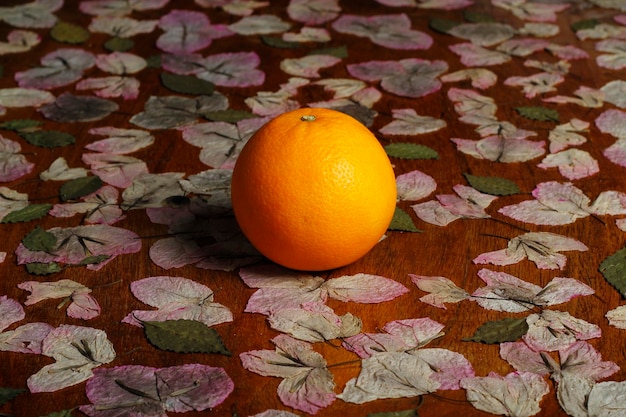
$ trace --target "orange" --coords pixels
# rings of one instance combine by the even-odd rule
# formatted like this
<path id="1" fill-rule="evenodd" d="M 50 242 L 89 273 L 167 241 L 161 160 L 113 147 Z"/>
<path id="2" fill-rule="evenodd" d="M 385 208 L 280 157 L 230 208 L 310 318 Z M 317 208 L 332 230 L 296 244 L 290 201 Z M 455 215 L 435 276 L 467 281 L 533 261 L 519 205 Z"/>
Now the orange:
<path id="1" fill-rule="evenodd" d="M 375 136 L 360 122 L 348 115 L 338 111 L 321 108 L 304 108 L 279 115 L 260 128 L 244 146 L 236 162 L 232 177 L 231 193 L 233 210 L 238 223 L 247 239 L 267 258 L 288 268 L 309 271 L 329 270 L 352 263 L 372 249 L 385 233 L 393 216 L 396 203 L 396 189 L 395 176 L 388 157 Z"/>

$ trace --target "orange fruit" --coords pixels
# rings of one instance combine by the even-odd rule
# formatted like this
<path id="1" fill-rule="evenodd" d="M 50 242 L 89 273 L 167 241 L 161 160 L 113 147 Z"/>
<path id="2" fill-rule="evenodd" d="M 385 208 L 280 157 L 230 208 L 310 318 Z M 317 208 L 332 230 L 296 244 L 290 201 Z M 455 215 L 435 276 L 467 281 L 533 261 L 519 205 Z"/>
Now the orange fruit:
<path id="1" fill-rule="evenodd" d="M 260 128 L 244 146 L 235 164 L 232 176 L 231 195 L 234 214 L 244 234 L 257 250 L 274 262 L 292 269 L 313 271 L 328 270 L 352 263 L 370 251 L 386 232 L 394 213 L 396 204 L 396 189 L 395 176 L 387 154 L 374 135 L 361 123 L 352 117 L 339 111 L 321 108 L 304 108 L 279 115 Z"/>

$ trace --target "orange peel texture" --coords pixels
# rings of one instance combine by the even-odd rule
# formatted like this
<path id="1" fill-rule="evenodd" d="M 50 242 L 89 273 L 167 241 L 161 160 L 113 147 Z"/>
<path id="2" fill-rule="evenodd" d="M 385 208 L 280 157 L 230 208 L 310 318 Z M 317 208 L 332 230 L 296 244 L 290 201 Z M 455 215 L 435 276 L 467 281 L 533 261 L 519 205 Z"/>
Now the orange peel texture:
<path id="1" fill-rule="evenodd" d="M 394 213 L 396 204 L 396 189 L 395 176 L 388 157 L 375 136 L 361 123 L 352 117 L 339 111 L 321 108 L 303 108 L 280 115 L 268 122 L 253 135 L 243 148 L 234 168 L 231 189 L 232 204 L 235 216 L 245 236 L 266 258 L 291 269 L 316 271 L 337 268 L 354 262 L 371 250 L 386 232 Z"/>

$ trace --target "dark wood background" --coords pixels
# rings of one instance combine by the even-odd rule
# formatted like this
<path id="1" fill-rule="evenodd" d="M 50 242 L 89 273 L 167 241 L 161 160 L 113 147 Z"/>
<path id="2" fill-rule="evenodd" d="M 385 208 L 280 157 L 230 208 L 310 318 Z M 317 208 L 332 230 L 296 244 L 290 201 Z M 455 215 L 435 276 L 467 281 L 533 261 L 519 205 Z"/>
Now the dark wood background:
<path id="1" fill-rule="evenodd" d="M 586 252 L 567 252 L 568 262 L 564 271 L 541 270 L 528 260 L 508 267 L 491 267 L 543 286 L 556 275 L 576 278 L 595 288 L 596 295 L 579 298 L 558 307 L 601 327 L 603 337 L 590 341 L 606 359 L 616 362 L 622 369 L 610 378 L 619 381 L 625 380 L 624 331 L 609 326 L 603 314 L 624 302 L 597 270 L 601 261 L 624 246 L 625 235 L 608 216 L 603 223 L 591 216 L 566 226 L 539 226 L 516 222 L 497 213 L 497 208 L 527 199 L 537 183 L 550 180 L 567 181 L 554 169 L 538 169 L 539 158 L 526 163 L 504 164 L 475 159 L 457 151 L 450 137 L 477 138 L 472 126 L 461 123 L 446 92 L 452 87 L 471 88 L 468 83 L 446 83 L 440 91 L 418 99 L 404 98 L 385 92 L 374 108 L 378 113 L 371 128 L 384 144 L 404 140 L 428 145 L 440 154 L 437 160 L 392 160 L 397 175 L 419 169 L 437 180 L 437 194 L 451 193 L 454 185 L 465 182 L 463 173 L 505 177 L 519 184 L 522 194 L 500 198 L 486 210 L 497 220 L 458 220 L 443 228 L 427 224 L 412 216 L 421 233 L 388 232 L 388 237 L 357 263 L 322 274 L 328 278 L 363 272 L 385 276 L 404 284 L 411 292 L 393 301 L 371 305 L 328 301 L 338 314 L 349 312 L 363 319 L 363 331 L 375 332 L 394 319 L 429 317 L 445 325 L 444 336 L 428 344 L 462 353 L 473 365 L 477 375 L 512 372 L 512 368 L 499 357 L 499 346 L 464 341 L 484 322 L 517 315 L 484 310 L 472 301 L 449 305 L 447 310 L 433 308 L 417 300 L 424 294 L 411 283 L 409 274 L 445 276 L 469 292 L 483 285 L 476 272 L 484 266 L 472 264 L 472 259 L 482 252 L 504 248 L 503 241 L 486 234 L 511 238 L 521 233 L 515 226 L 535 231 L 549 231 L 579 239 L 591 249 Z M 91 287 L 102 308 L 102 315 L 89 321 L 68 318 L 53 299 L 26 307 L 26 321 L 42 321 L 55 326 L 68 323 L 106 330 L 118 356 L 109 366 L 137 364 L 163 367 L 196 362 L 224 368 L 235 383 L 235 390 L 224 403 L 212 411 L 185 415 L 248 416 L 271 408 L 284 409 L 275 392 L 280 379 L 260 376 L 243 369 L 238 354 L 255 349 L 272 349 L 271 339 L 279 333 L 270 329 L 263 315 L 243 313 L 247 300 L 254 291 L 246 286 L 235 272 L 209 271 L 190 266 L 166 271 L 152 263 L 147 252 L 156 238 L 167 233 L 165 226 L 152 224 L 143 210 L 135 210 L 117 225 L 144 236 L 140 253 L 118 257 L 97 272 L 73 267 L 51 277 L 35 277 L 16 264 L 15 249 L 25 234 L 37 226 L 46 227 L 80 225 L 80 217 L 63 219 L 49 216 L 33 222 L 0 225 L 0 251 L 7 251 L 7 259 L 0 266 L 0 294 L 24 302 L 28 294 L 15 285 L 26 280 L 72 279 Z M 167 353 L 152 346 L 139 328 L 119 323 L 131 310 L 147 308 L 128 291 L 131 281 L 157 275 L 182 276 L 204 284 L 215 290 L 217 300 L 233 311 L 234 321 L 216 327 L 233 356 Z M 136 74 L 141 81 L 141 95 L 135 100 L 116 99 L 119 111 L 98 122 L 61 124 L 45 119 L 34 108 L 9 109 L 0 121 L 27 118 L 43 121 L 46 128 L 69 132 L 78 139 L 74 146 L 48 149 L 31 146 L 12 132 L 2 131 L 2 136 L 19 141 L 27 158 L 37 164 L 32 174 L 3 185 L 27 194 L 30 201 L 57 203 L 60 183 L 38 181 L 38 174 L 59 156 L 65 157 L 71 167 L 84 166 L 81 160 L 85 145 L 95 138 L 86 132 L 97 125 L 136 128 L 128 119 L 142 110 L 147 97 L 172 94 L 159 82 L 160 69 L 150 68 Z M 412 57 L 446 60 L 451 72 L 465 67 L 447 47 L 461 40 L 429 30 L 429 20 L 436 17 L 463 21 L 463 10 L 444 11 L 415 8 L 388 8 L 371 1 L 340 1 L 342 12 L 363 15 L 402 12 L 409 14 L 414 28 L 428 33 L 436 40 L 431 48 L 421 51 L 393 50 L 372 44 L 369 40 L 333 32 L 328 46 L 346 46 L 350 54 L 338 65 L 322 71 L 323 78 L 347 77 L 346 65 L 376 59 L 400 59 Z M 595 40 L 580 41 L 570 28 L 571 23 L 595 17 L 609 21 L 618 12 L 591 6 L 583 1 L 573 1 L 569 9 L 558 14 L 559 34 L 549 40 L 565 45 L 569 44 L 585 49 L 591 58 L 571 61 L 571 69 L 558 89 L 566 95 L 582 85 L 595 88 L 625 76 L 626 72 L 603 69 L 595 64 Z M 396 411 L 418 407 L 419 416 L 488 415 L 472 408 L 462 391 L 441 391 L 421 398 L 391 399 L 356 405 L 338 400 L 317 414 L 321 416 L 364 416 L 373 412 Z M 243 101 L 258 91 L 274 91 L 289 78 L 277 68 L 282 58 L 303 56 L 303 49 L 281 49 L 266 45 L 259 36 L 233 36 L 215 41 L 202 55 L 231 51 L 257 51 L 267 77 L 263 87 L 217 89 L 230 99 L 230 109 L 249 110 Z M 591 122 L 587 143 L 581 146 L 599 161 L 600 173 L 574 182 L 592 199 L 602 190 L 626 191 L 624 168 L 611 163 L 601 154 L 616 138 L 600 133 L 592 121 L 606 109 L 615 107 L 607 103 L 601 108 L 589 109 L 574 105 L 554 105 L 564 122 L 575 117 Z M 482 93 L 496 100 L 499 118 L 539 134 L 534 140 L 545 140 L 554 123 L 533 121 L 521 117 L 513 108 L 522 105 L 543 105 L 540 98 L 526 99 L 519 88 L 503 86 L 503 80 L 512 75 L 528 75 L 538 71 L 523 66 L 524 58 L 514 58 L 508 63 L 489 68 L 498 74 L 498 85 Z M 189 175 L 209 169 L 198 160 L 199 149 L 184 142 L 177 130 L 154 130 L 156 144 L 132 155 L 146 161 L 151 173 L 183 172 Z M 87 403 L 84 383 L 54 393 L 22 394 L 0 407 L 0 413 L 17 416 L 41 416 Z M 388 137 L 377 131 L 392 120 L 391 109 L 414 108 L 420 114 L 445 119 L 447 128 L 417 137 Z M 0 352 L 0 387 L 26 388 L 26 379 L 52 360 L 44 356 Z M 17 86 L 12 74 L 38 65 L 42 55 L 66 46 L 51 39 L 48 29 L 39 29 L 43 42 L 27 53 L 0 56 L 3 73 L 0 89 Z M 468 10 L 484 13 L 519 28 L 524 22 L 486 0 L 478 0 Z M 134 37 L 135 46 L 129 51 L 145 57 L 161 54 L 155 44 L 159 31 Z M 353 361 L 355 356 L 331 343 L 314 345 L 330 364 Z M 66 0 L 57 18 L 87 27 L 90 17 L 78 11 L 76 0 Z M 161 10 L 136 13 L 136 19 L 157 19 L 171 9 L 201 9 L 189 0 L 172 2 Z M 332 368 L 339 394 L 347 380 L 359 374 L 358 362 Z M 305 88 L 295 98 L 303 105 L 330 97 L 321 88 Z M 541 402 L 543 416 L 563 415 L 553 390 Z M 104 54 L 103 44 L 109 36 L 94 33 L 86 43 L 77 47 Z M 285 1 L 271 1 L 272 5 L 259 10 L 288 20 Z M 208 12 L 213 23 L 231 24 L 239 19 L 216 8 Z M 545 51 L 532 57 L 554 62 L 558 59 Z M 13 28 L 0 21 L 0 40 Z M 72 85 L 52 91 L 56 95 L 75 89 Z M 410 202 L 401 202 L 400 207 L 411 213 Z"/>

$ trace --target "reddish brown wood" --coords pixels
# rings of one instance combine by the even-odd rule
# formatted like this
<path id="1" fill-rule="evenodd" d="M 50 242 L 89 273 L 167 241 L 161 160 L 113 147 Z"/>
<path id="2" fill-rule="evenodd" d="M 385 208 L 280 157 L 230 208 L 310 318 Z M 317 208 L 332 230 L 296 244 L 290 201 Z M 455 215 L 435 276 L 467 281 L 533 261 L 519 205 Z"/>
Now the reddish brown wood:
<path id="1" fill-rule="evenodd" d="M 0 294 L 24 302 L 28 293 L 15 287 L 21 281 L 71 279 L 90 286 L 102 307 L 102 315 L 88 322 L 67 318 L 53 300 L 26 307 L 27 321 L 83 325 L 105 330 L 116 348 L 117 358 L 109 366 L 137 364 L 160 367 L 194 363 L 223 367 L 235 382 L 235 392 L 214 411 L 184 415 L 249 416 L 272 408 L 285 409 L 275 394 L 280 379 L 256 375 L 243 369 L 238 354 L 255 349 L 273 349 L 270 340 L 279 333 L 270 329 L 263 316 L 242 312 L 253 290 L 245 286 L 235 272 L 206 271 L 190 266 L 166 272 L 151 262 L 147 252 L 155 237 L 166 233 L 165 227 L 152 224 L 141 210 L 131 212 L 118 226 L 133 230 L 142 236 L 143 248 L 139 254 L 118 257 L 97 273 L 74 267 L 52 277 L 33 277 L 17 264 L 14 251 L 24 235 L 38 225 L 45 228 L 78 224 L 78 219 L 47 218 L 24 224 L 0 224 L 1 250 L 9 253 L 5 262 L 0 264 Z M 486 235 L 513 237 L 521 233 L 516 227 L 559 233 L 579 239 L 590 247 L 588 252 L 569 252 L 565 271 L 541 271 L 528 261 L 509 267 L 494 267 L 543 286 L 555 276 L 572 276 L 594 287 L 596 295 L 577 299 L 559 307 L 602 327 L 603 336 L 590 342 L 608 359 L 626 369 L 623 345 L 624 331 L 609 326 L 603 315 L 623 302 L 616 290 L 607 284 L 598 270 L 599 263 L 624 245 L 624 233 L 615 227 L 613 219 L 607 218 L 604 224 L 591 216 L 568 226 L 548 227 L 521 224 L 510 220 L 461 220 L 444 227 L 423 224 L 413 217 L 422 233 L 389 232 L 388 237 L 357 263 L 324 274 L 327 278 L 362 272 L 387 276 L 405 285 L 411 292 L 394 301 L 371 305 L 329 301 L 329 305 L 339 313 L 350 312 L 363 320 L 365 332 L 375 332 L 394 319 L 429 317 L 445 324 L 445 335 L 428 345 L 460 352 L 472 363 L 478 376 L 494 371 L 503 375 L 513 369 L 498 356 L 498 346 L 463 341 L 482 323 L 513 315 L 486 311 L 470 301 L 448 306 L 444 311 L 419 302 L 420 293 L 407 274 L 445 275 L 470 292 L 483 284 L 475 273 L 482 267 L 471 262 L 479 253 L 503 247 L 503 241 Z M 142 330 L 119 322 L 133 309 L 146 308 L 128 291 L 132 280 L 158 275 L 182 276 L 204 283 L 216 291 L 216 300 L 230 307 L 236 320 L 216 327 L 233 356 L 170 353 L 158 350 L 147 342 Z M 517 181 L 524 194 L 502 198 L 487 211 L 496 217 L 498 207 L 524 200 L 539 181 L 564 180 L 555 170 L 539 170 L 537 160 L 522 164 L 499 164 L 476 160 L 457 152 L 449 137 L 477 138 L 471 126 L 460 123 L 446 93 L 448 85 L 439 92 L 417 100 L 386 94 L 374 107 L 380 113 L 371 129 L 376 131 L 391 120 L 391 109 L 414 107 L 420 114 L 443 118 L 449 124 L 444 130 L 410 139 L 434 148 L 441 154 L 439 160 L 417 161 L 393 160 L 397 174 L 418 169 L 436 178 L 438 194 L 451 193 L 453 185 L 464 182 L 462 174 L 501 176 Z M 0 120 L 31 118 L 44 121 L 45 128 L 62 130 L 76 135 L 77 145 L 68 148 L 46 149 L 29 146 L 14 133 L 2 130 L 1 135 L 20 142 L 29 159 L 38 165 L 33 174 L 12 183 L 1 184 L 28 194 L 31 201 L 56 203 L 59 183 L 37 181 L 37 174 L 59 156 L 64 156 L 71 166 L 80 166 L 85 144 L 94 139 L 86 131 L 97 126 L 135 127 L 128 122 L 131 115 L 141 111 L 148 96 L 173 94 L 160 84 L 157 69 L 148 69 L 138 74 L 142 84 L 140 97 L 133 101 L 118 100 L 120 111 L 99 122 L 63 124 L 47 121 L 33 109 L 10 109 Z M 484 416 L 467 402 L 463 391 L 442 391 L 419 398 L 383 400 L 357 406 L 338 400 L 317 415 L 322 416 L 364 416 L 371 413 L 416 408 L 422 417 Z M 367 40 L 334 32 L 329 46 L 347 46 L 350 54 L 341 65 L 323 71 L 323 78 L 348 76 L 345 65 L 375 59 L 399 59 L 411 57 L 447 60 L 451 72 L 464 67 L 447 47 L 459 40 L 430 31 L 437 43 L 426 51 L 397 51 L 375 46 Z M 230 98 L 232 108 L 246 110 L 244 99 L 259 90 L 274 91 L 289 78 L 276 69 L 278 60 L 301 55 L 301 51 L 272 48 L 262 43 L 258 36 L 226 38 L 215 42 L 203 54 L 231 51 L 257 51 L 262 57 L 262 68 L 268 76 L 263 88 L 218 89 Z M 584 48 L 592 58 L 574 62 L 560 90 L 568 93 L 581 85 L 597 88 L 611 80 L 623 77 L 624 71 L 599 70 L 593 61 L 597 54 L 592 41 L 579 41 L 568 26 L 598 13 L 574 6 L 558 15 L 560 34 L 551 40 Z M 183 172 L 189 175 L 207 169 L 197 159 L 198 149 L 183 142 L 176 130 L 155 131 L 156 145 L 132 155 L 147 162 L 151 172 Z M 516 105 L 541 105 L 540 98 L 526 99 L 518 89 L 500 87 L 507 76 L 535 73 L 518 58 L 498 67 L 499 86 L 486 92 L 499 106 L 498 117 L 539 133 L 537 138 L 545 140 L 552 123 L 524 120 L 513 109 Z M 83 384 L 54 393 L 24 394 L 0 407 L 0 413 L 22 417 L 39 416 L 88 403 Z M 602 151 L 616 139 L 600 133 L 592 123 L 585 148 L 599 161 L 601 174 L 575 182 L 592 197 L 605 190 L 625 191 L 624 170 L 602 156 Z M 51 361 L 47 357 L 1 352 L 0 357 L 0 387 L 26 387 L 26 378 Z M 5 75 L 0 80 L 0 88 L 14 87 L 13 73 L 36 66 L 43 55 L 66 45 L 51 40 L 46 30 L 40 30 L 42 43 L 26 54 L 0 56 Z M 355 356 L 332 343 L 314 345 L 332 367 L 338 392 L 360 369 Z M 428 31 L 428 20 L 434 17 L 463 20 L 462 12 L 401 8 L 396 11 L 410 14 L 415 29 Z M 390 11 L 372 1 L 340 1 L 344 13 L 371 15 Z M 592 122 L 603 110 L 564 105 L 558 107 L 564 122 L 574 117 Z M 161 53 L 154 44 L 159 32 L 135 37 L 133 52 L 145 57 Z M 78 0 L 67 0 L 58 18 L 87 26 L 91 18 L 77 11 Z M 483 0 L 471 7 L 521 27 L 521 21 Z M 320 88 L 304 88 L 296 98 L 303 104 L 329 98 Z M 542 416 L 563 415 L 552 390 L 542 401 Z M 155 19 L 172 8 L 196 8 L 191 0 L 172 3 L 161 11 L 142 12 L 136 18 Z M 84 47 L 95 53 L 103 53 L 104 35 L 94 34 Z M 231 23 L 239 19 L 221 11 L 210 11 L 212 23 Z M 286 18 L 284 0 L 261 10 Z M 12 29 L 0 22 L 0 40 Z M 610 378 L 619 381 L 626 379 L 625 369 Z M 53 91 L 55 95 L 74 90 L 72 86 Z M 534 58 L 555 61 L 547 52 Z M 383 143 L 398 140 L 378 135 Z M 400 206 L 410 212 L 410 203 L 404 201 Z"/>

